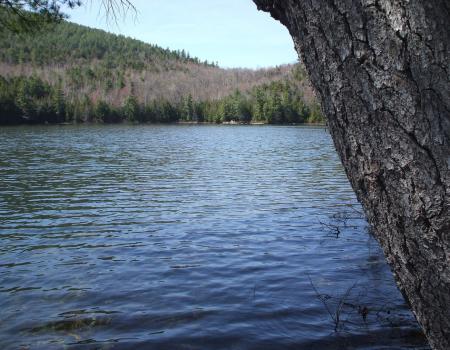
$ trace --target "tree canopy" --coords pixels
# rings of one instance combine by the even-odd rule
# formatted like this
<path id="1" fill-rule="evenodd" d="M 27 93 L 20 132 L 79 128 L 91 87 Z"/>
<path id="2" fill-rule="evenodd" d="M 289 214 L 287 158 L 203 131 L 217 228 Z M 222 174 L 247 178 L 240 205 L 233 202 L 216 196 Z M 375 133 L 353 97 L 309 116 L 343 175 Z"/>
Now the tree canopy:
<path id="1" fill-rule="evenodd" d="M 0 28 L 16 32 L 26 32 L 35 31 L 43 27 L 48 24 L 59 22 L 67 17 L 66 10 L 75 8 L 84 4 L 90 0 L 0 0 L 0 8 L 3 14 L 0 18 Z M 109 19 L 117 21 L 118 16 L 125 15 L 129 12 L 137 12 L 131 1 L 127 0 L 99 0 L 101 8 Z"/>

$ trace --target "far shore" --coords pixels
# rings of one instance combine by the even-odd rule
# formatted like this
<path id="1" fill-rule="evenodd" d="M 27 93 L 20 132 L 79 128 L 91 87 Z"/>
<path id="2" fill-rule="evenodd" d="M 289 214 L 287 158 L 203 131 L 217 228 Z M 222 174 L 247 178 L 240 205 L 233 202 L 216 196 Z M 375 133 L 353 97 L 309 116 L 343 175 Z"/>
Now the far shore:
<path id="1" fill-rule="evenodd" d="M 162 123 L 152 123 L 148 122 L 146 123 L 132 122 L 108 123 L 93 121 L 88 122 L 74 123 L 67 122 L 59 123 L 28 123 L 6 124 L 0 124 L 0 127 L 5 126 L 31 126 L 54 125 L 62 126 L 81 125 L 217 125 L 244 126 L 242 125 L 251 126 L 308 126 L 323 127 L 327 127 L 327 123 L 282 123 L 272 124 L 261 122 L 252 122 L 248 123 L 238 122 L 225 122 L 219 123 L 209 122 L 187 121 L 182 121 Z"/>

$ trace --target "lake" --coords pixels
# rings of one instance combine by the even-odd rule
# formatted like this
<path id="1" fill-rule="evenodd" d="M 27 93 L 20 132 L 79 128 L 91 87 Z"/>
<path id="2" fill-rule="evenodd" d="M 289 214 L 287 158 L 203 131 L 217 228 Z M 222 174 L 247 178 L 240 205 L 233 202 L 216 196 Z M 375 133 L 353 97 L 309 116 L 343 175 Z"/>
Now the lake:
<path id="1" fill-rule="evenodd" d="M 326 130 L 320 127 L 153 125 L 90 126 L 0 127 L 0 349 L 386 349 L 428 349 L 426 342 L 399 291 L 377 243 L 372 237 Z"/>

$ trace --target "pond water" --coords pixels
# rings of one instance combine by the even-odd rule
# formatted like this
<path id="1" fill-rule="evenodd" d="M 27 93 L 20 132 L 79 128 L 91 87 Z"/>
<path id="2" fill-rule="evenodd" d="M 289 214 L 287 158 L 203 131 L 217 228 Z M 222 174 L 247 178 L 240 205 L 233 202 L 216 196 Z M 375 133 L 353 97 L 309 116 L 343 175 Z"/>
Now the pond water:
<path id="1" fill-rule="evenodd" d="M 427 349 L 426 342 L 396 286 L 378 245 L 371 235 L 325 128 L 257 126 L 80 126 L 0 127 L 0 349 L 399 349 Z"/>

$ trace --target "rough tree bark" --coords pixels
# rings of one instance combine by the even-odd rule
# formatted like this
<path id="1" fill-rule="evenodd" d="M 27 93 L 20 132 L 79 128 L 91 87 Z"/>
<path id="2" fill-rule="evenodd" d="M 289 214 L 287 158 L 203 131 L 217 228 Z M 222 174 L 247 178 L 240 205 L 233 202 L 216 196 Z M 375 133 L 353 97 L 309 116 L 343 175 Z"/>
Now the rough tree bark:
<path id="1" fill-rule="evenodd" d="M 434 349 L 450 349 L 450 200 L 450 86 L 449 81 L 450 3 L 445 0 L 254 0 L 259 9 L 268 12 L 287 27 L 322 103 L 333 139 L 353 188 L 364 209 L 397 280 L 398 285 L 411 307 Z"/>

